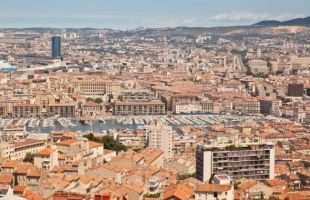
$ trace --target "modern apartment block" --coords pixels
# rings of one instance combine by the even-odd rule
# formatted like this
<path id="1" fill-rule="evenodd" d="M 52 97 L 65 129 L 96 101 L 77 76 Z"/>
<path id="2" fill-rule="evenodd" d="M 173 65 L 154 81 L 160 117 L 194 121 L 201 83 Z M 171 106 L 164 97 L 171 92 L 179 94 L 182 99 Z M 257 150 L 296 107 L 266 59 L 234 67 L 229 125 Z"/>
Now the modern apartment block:
<path id="1" fill-rule="evenodd" d="M 152 92 L 148 90 L 144 89 L 138 89 L 134 90 L 130 90 L 122 91 L 121 96 L 121 100 L 142 100 L 153 99 L 155 98 L 155 94 Z"/>
<path id="2" fill-rule="evenodd" d="M 261 73 L 262 74 L 268 74 L 269 70 L 267 66 L 267 61 L 262 60 L 258 59 L 253 59 L 249 61 L 249 63 L 252 73 L 257 74 Z"/>
<path id="3" fill-rule="evenodd" d="M 49 116 L 53 116 L 57 115 L 61 117 L 74 117 L 75 115 L 76 110 L 75 109 L 75 105 L 73 104 L 52 104 L 47 106 L 47 115 Z"/>
<path id="4" fill-rule="evenodd" d="M 148 138 L 147 146 L 155 148 L 159 148 L 164 152 L 164 156 L 166 160 L 167 160 L 171 159 L 173 155 L 172 148 L 172 136 L 173 132 L 172 127 L 168 126 L 164 124 L 159 120 L 157 120 L 150 123 L 151 124 L 145 126 L 145 131 Z"/>
<path id="5" fill-rule="evenodd" d="M 274 145 L 271 143 L 249 143 L 245 144 L 243 143 L 236 145 L 226 144 L 217 146 L 203 145 L 199 145 L 196 150 L 196 178 L 202 181 L 209 181 L 213 174 L 226 174 L 234 179 L 236 178 L 243 177 L 249 179 L 259 180 L 272 179 L 274 178 L 275 152 Z"/>
<path id="6" fill-rule="evenodd" d="M 161 115 L 165 114 L 165 104 L 163 103 L 159 100 L 153 99 L 155 100 L 141 100 L 121 101 L 117 101 L 115 102 L 114 111 L 114 115 Z"/>

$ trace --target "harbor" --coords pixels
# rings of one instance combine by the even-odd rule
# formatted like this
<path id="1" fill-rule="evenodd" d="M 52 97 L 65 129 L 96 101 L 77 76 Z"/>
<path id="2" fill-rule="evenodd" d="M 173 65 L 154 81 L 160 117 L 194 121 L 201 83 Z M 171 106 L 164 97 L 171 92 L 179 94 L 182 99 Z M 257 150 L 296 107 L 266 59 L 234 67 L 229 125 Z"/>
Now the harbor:
<path id="1" fill-rule="evenodd" d="M 120 128 L 135 129 L 147 124 L 156 119 L 161 120 L 164 124 L 169 125 L 176 129 L 177 127 L 191 125 L 189 126 L 205 127 L 209 127 L 215 124 L 219 124 L 221 123 L 228 127 L 239 123 L 246 124 L 250 124 L 256 121 L 256 123 L 263 122 L 269 118 L 254 116 L 223 115 L 210 115 L 194 115 L 150 116 L 112 116 L 101 118 L 98 120 L 89 120 L 83 123 L 77 119 L 73 118 L 63 118 L 65 117 L 57 118 L 48 118 L 40 119 L 36 118 L 26 119 L 0 119 L 0 131 L 5 127 L 14 125 L 17 126 L 25 126 L 27 131 L 32 132 L 49 133 L 53 131 L 74 131 L 83 133 L 89 131 L 99 131 L 99 132 L 114 128 Z"/>

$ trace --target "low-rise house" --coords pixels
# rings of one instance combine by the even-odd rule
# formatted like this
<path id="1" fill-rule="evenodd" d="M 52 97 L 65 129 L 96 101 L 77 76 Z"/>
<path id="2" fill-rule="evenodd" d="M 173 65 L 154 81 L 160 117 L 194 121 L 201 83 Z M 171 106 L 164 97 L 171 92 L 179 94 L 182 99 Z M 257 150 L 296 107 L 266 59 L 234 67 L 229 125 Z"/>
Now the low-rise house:
<path id="1" fill-rule="evenodd" d="M 206 183 L 198 185 L 195 191 L 195 200 L 215 200 L 220 199 L 233 200 L 234 196 L 234 190 L 232 185 L 228 184 L 222 184 L 224 185 L 218 184 L 211 184 Z"/>
<path id="2" fill-rule="evenodd" d="M 259 199 L 263 197 L 269 199 L 269 197 L 271 197 L 274 191 L 275 190 L 271 187 L 261 182 L 253 180 L 245 180 L 245 181 L 241 183 L 238 187 L 241 191 L 241 193 L 242 197 L 246 198 Z"/>
<path id="3" fill-rule="evenodd" d="M 194 190 L 192 187 L 187 184 L 179 184 L 175 185 L 172 185 L 165 189 L 165 190 L 162 195 L 162 199 L 165 200 L 177 200 L 175 199 L 182 200 L 193 200 L 195 199 L 195 195 Z"/>
<path id="4" fill-rule="evenodd" d="M 52 169 L 59 164 L 58 161 L 58 152 L 54 149 L 50 148 L 46 148 L 33 154 L 34 156 L 34 165 L 39 168 L 44 168 L 50 170 Z"/>

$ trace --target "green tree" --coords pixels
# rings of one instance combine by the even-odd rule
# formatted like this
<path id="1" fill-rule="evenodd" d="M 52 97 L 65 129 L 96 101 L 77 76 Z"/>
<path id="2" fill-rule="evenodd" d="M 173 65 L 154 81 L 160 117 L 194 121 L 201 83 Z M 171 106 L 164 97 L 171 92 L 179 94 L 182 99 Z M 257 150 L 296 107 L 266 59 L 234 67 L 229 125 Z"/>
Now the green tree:
<path id="1" fill-rule="evenodd" d="M 27 153 L 24 159 L 23 158 L 23 162 L 28 162 L 33 163 L 34 162 L 34 158 L 32 154 L 31 153 Z"/>
<path id="2" fill-rule="evenodd" d="M 101 104 L 103 102 L 101 98 L 97 98 L 93 101 L 97 104 Z"/>
<path id="3" fill-rule="evenodd" d="M 87 99 L 86 97 L 86 102 L 93 102 L 95 100 L 92 98 L 88 97 Z"/>
<path id="4" fill-rule="evenodd" d="M 101 138 L 96 137 L 95 138 L 93 134 L 88 134 L 84 136 L 84 137 L 91 141 L 97 142 L 103 144 L 105 149 L 113 150 L 114 151 L 118 152 L 123 151 L 127 151 L 128 148 L 124 145 L 118 141 L 116 140 L 111 136 L 107 135 Z"/>

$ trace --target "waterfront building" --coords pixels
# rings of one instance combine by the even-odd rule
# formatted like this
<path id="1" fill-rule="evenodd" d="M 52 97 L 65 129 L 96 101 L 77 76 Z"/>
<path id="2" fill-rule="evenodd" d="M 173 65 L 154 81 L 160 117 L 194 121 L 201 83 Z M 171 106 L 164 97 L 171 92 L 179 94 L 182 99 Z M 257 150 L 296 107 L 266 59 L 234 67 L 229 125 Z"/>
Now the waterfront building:
<path id="1" fill-rule="evenodd" d="M 159 100 L 137 100 L 133 101 L 117 101 L 115 102 L 114 111 L 114 115 L 161 115 L 165 114 L 165 107 L 164 103 Z"/>

